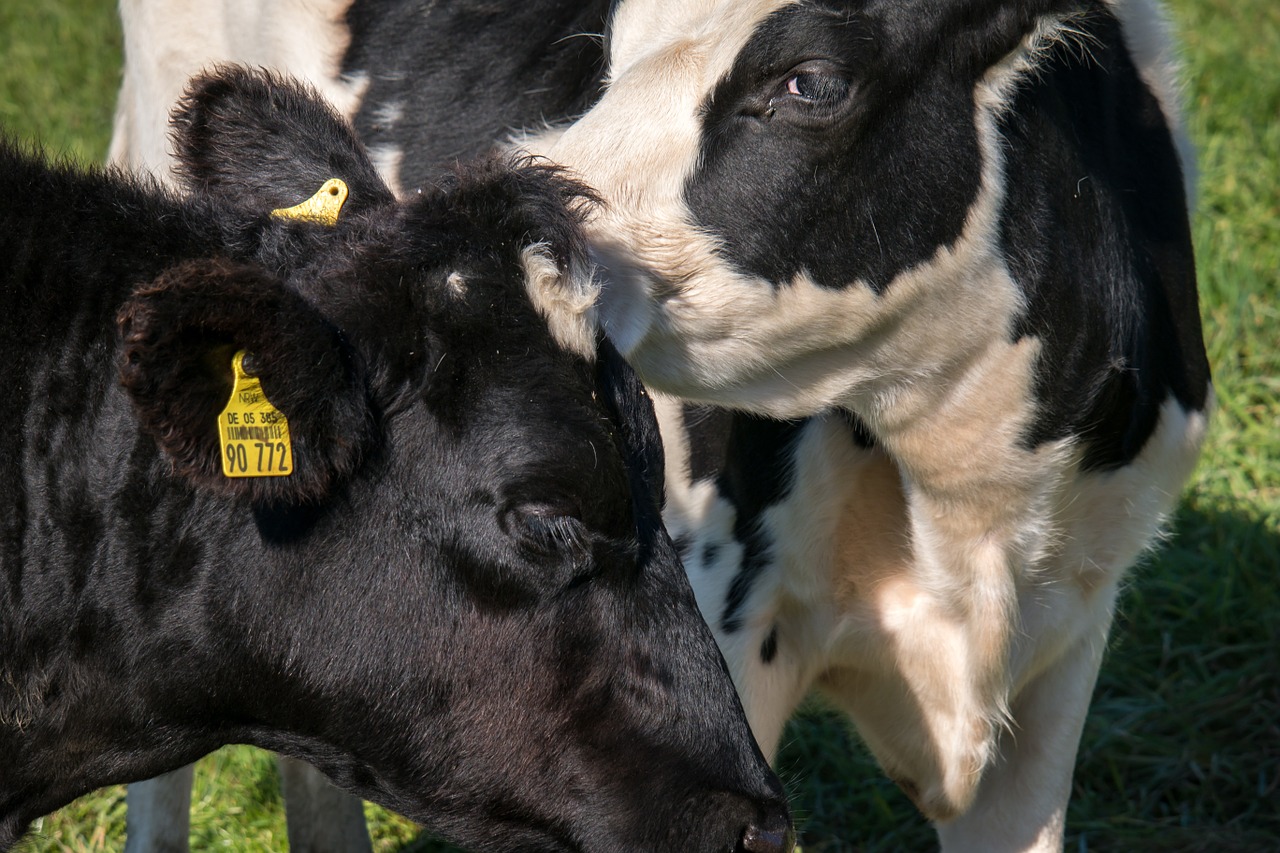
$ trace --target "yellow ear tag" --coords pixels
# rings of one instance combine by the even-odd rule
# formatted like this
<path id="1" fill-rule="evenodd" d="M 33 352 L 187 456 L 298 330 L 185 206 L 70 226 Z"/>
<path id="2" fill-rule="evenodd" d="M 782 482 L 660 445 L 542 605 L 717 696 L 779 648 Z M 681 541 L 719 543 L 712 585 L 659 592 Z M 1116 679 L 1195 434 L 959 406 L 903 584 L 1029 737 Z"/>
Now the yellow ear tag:
<path id="1" fill-rule="evenodd" d="M 347 185 L 341 179 L 333 178 L 325 182 L 317 193 L 305 201 L 292 207 L 272 210 L 272 215 L 280 218 L 309 220 L 330 226 L 337 224 L 340 211 L 348 196 L 349 191 Z"/>
<path id="2" fill-rule="evenodd" d="M 232 359 L 234 386 L 228 403 L 219 416 L 218 423 L 221 444 L 223 473 L 228 478 L 289 476 L 293 469 L 292 449 L 287 418 L 267 400 L 258 378 L 247 373 L 243 365 L 246 352 L 240 349 Z"/>

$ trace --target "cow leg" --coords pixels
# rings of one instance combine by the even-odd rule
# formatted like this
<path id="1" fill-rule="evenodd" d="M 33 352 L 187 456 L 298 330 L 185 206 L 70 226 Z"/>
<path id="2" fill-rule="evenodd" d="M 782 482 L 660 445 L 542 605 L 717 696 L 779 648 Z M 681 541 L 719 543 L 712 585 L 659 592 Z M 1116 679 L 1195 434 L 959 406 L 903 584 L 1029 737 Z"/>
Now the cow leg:
<path id="1" fill-rule="evenodd" d="M 1037 679 L 1025 686 L 1012 706 L 1013 726 L 1002 732 L 997 759 L 986 769 L 973 806 L 955 819 L 936 825 L 944 852 L 953 853 L 964 851 L 1062 851 L 1065 816 L 1077 750 L 1105 644 L 1103 631 L 1079 641 Z"/>
<path id="2" fill-rule="evenodd" d="M 190 804 L 193 781 L 193 767 L 189 765 L 149 780 L 130 784 L 127 788 L 126 838 L 125 853 L 185 853 L 188 849 Z"/>
<path id="3" fill-rule="evenodd" d="M 372 850 L 361 800 L 336 788 L 318 771 L 306 763 L 279 755 L 282 793 L 285 801 L 289 848 L 292 853 L 364 853 Z"/>

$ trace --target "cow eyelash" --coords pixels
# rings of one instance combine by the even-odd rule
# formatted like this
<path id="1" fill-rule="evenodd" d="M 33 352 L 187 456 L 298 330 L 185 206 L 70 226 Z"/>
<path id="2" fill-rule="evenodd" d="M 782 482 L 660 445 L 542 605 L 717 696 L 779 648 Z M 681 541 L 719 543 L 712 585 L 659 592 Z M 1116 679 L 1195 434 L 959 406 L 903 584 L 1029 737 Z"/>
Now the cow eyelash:
<path id="1" fill-rule="evenodd" d="M 846 101 L 852 88 L 849 80 L 834 64 L 824 61 L 809 61 L 792 68 L 782 79 L 770 100 L 768 113 L 771 118 L 779 109 L 785 108 L 805 110 L 809 112 L 833 111 Z"/>
<path id="2" fill-rule="evenodd" d="M 586 527 L 575 513 L 564 508 L 541 504 L 530 504 L 519 507 L 514 511 L 518 529 L 527 543 L 539 549 L 578 556 L 589 550 L 590 538 Z"/>

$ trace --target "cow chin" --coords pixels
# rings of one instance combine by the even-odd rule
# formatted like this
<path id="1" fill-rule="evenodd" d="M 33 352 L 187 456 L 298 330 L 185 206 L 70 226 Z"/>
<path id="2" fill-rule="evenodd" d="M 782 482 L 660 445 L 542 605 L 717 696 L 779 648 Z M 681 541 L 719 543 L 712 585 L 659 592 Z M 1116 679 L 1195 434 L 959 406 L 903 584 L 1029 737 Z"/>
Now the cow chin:
<path id="1" fill-rule="evenodd" d="M 585 752 L 567 745 L 553 768 L 529 750 L 511 758 L 507 766 L 515 770 L 528 760 L 540 766 L 523 768 L 537 776 L 537 782 L 512 774 L 503 785 L 484 787 L 451 783 L 426 810 L 403 809 L 403 813 L 469 849 L 596 853 L 722 853 L 727 850 L 748 853 L 787 853 L 794 847 L 794 835 L 780 791 L 717 790 L 702 768 L 686 766 L 683 774 L 671 771 L 668 761 L 657 762 L 645 757 L 632 763 L 597 759 L 590 768 L 575 760 Z M 662 748 L 634 743 L 637 757 Z"/>

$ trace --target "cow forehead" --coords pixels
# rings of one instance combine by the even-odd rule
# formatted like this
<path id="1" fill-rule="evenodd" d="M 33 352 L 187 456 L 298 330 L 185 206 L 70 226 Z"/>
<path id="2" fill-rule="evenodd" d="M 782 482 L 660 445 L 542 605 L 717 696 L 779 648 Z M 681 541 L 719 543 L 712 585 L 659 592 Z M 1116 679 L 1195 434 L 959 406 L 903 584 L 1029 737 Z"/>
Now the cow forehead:
<path id="1" fill-rule="evenodd" d="M 682 84 L 708 90 L 731 69 L 734 59 L 762 21 L 774 12 L 799 0 L 625 0 L 617 7 L 610 25 L 609 42 L 609 79 L 618 80 L 639 63 L 656 59 L 679 71 Z"/>

